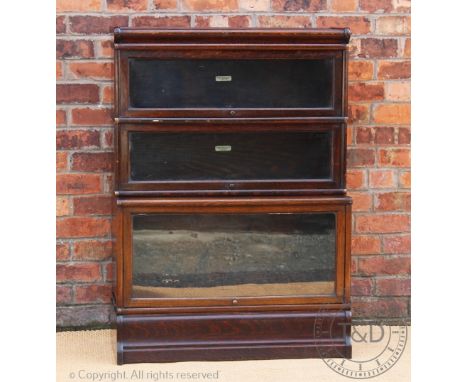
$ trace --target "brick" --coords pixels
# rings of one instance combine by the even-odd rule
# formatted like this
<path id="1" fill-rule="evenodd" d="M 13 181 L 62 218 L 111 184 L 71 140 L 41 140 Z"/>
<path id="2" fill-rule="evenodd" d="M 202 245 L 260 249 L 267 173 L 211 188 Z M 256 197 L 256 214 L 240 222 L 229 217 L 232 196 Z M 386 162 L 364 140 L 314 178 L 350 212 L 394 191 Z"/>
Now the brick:
<path id="1" fill-rule="evenodd" d="M 362 192 L 349 192 L 349 194 L 353 199 L 353 211 L 358 212 L 367 211 L 371 210 L 372 206 L 372 197 L 370 194 Z"/>
<path id="2" fill-rule="evenodd" d="M 105 241 L 89 240 L 87 241 L 78 241 L 73 244 L 73 259 L 80 260 L 98 260 L 100 261 L 110 259 L 112 255 L 112 241 Z"/>
<path id="3" fill-rule="evenodd" d="M 353 126 L 347 126 L 346 129 L 346 144 L 349 146 L 353 144 L 353 133 L 354 129 Z"/>
<path id="4" fill-rule="evenodd" d="M 65 20 L 65 16 L 57 16 L 56 19 L 56 34 L 62 34 L 66 33 L 66 27 Z"/>
<path id="5" fill-rule="evenodd" d="M 62 305 L 71 303 L 72 299 L 72 290 L 71 286 L 57 285 L 56 288 L 56 301 L 57 305 Z"/>
<path id="6" fill-rule="evenodd" d="M 373 144 L 373 143 L 381 145 L 390 144 L 395 144 L 395 128 L 391 127 L 358 127 L 356 130 L 356 143 L 359 144 Z"/>
<path id="7" fill-rule="evenodd" d="M 350 61 L 349 64 L 348 76 L 350 81 L 357 80 L 370 80 L 373 78 L 374 66 L 373 61 Z"/>
<path id="8" fill-rule="evenodd" d="M 107 305 L 81 305 L 62 307 L 58 307 L 56 310 L 56 323 L 57 327 L 79 327 L 88 328 L 97 325 L 108 325 L 113 320 L 111 317 L 113 310 L 112 306 L 109 304 Z"/>
<path id="9" fill-rule="evenodd" d="M 377 75 L 378 79 L 406 79 L 411 77 L 411 65 L 410 61 L 380 61 L 378 65 L 378 73 Z"/>
<path id="10" fill-rule="evenodd" d="M 259 27 L 270 28 L 308 28 L 312 26 L 311 22 L 310 17 L 306 16 L 288 16 L 284 15 L 272 16 L 259 15 L 258 18 Z"/>
<path id="11" fill-rule="evenodd" d="M 65 40 L 58 39 L 56 42 L 56 58 L 94 58 L 94 49 L 93 42 L 88 40 Z"/>
<path id="12" fill-rule="evenodd" d="M 114 138 L 113 130 L 109 130 L 104 132 L 102 140 L 102 147 L 105 148 L 113 148 Z"/>
<path id="13" fill-rule="evenodd" d="M 383 83 L 375 83 L 371 84 L 363 83 L 350 83 L 348 91 L 348 97 L 350 101 L 376 101 L 384 99 L 384 87 Z"/>
<path id="14" fill-rule="evenodd" d="M 351 295 L 354 296 L 370 296 L 372 293 L 372 288 L 373 286 L 372 279 L 368 278 L 359 278 L 353 277 L 351 281 Z"/>
<path id="15" fill-rule="evenodd" d="M 385 17 L 381 16 L 376 19 L 376 34 L 395 35 L 403 35 L 411 33 L 411 26 L 410 17 L 404 16 L 387 16 Z"/>
<path id="16" fill-rule="evenodd" d="M 353 60 L 359 57 L 360 53 L 361 45 L 361 38 L 352 38 L 349 42 L 348 47 L 349 57 Z"/>
<path id="17" fill-rule="evenodd" d="M 376 194 L 376 198 L 375 209 L 378 211 L 410 211 L 411 207 L 411 200 L 409 192 L 389 192 L 383 193 Z"/>
<path id="18" fill-rule="evenodd" d="M 85 108 L 76 108 L 72 110 L 72 124 L 77 125 L 96 125 L 112 125 L 112 113 L 110 108 L 101 108 L 97 109 Z"/>
<path id="19" fill-rule="evenodd" d="M 331 10 L 334 12 L 353 12 L 357 10 L 358 4 L 358 0 L 332 0 L 331 3 Z"/>
<path id="20" fill-rule="evenodd" d="M 408 128 L 400 127 L 398 130 L 398 143 L 401 144 L 410 144 L 411 142 L 411 132 L 410 128 Z"/>
<path id="21" fill-rule="evenodd" d="M 391 170 L 373 170 L 371 169 L 369 173 L 369 187 L 372 188 L 382 189 L 383 188 L 392 188 L 396 187 L 395 173 Z"/>
<path id="22" fill-rule="evenodd" d="M 77 153 L 73 154 L 72 159 L 72 170 L 78 171 L 95 172 L 101 172 L 112 171 L 113 161 L 113 153 L 109 152 L 102 153 Z"/>
<path id="23" fill-rule="evenodd" d="M 387 298 L 359 297 L 355 297 L 352 301 L 352 311 L 353 317 L 367 318 L 371 319 L 382 318 L 389 318 L 394 317 L 400 320 L 404 317 L 408 317 L 408 299 L 401 297 L 402 298 L 395 297 L 391 299 Z"/>
<path id="24" fill-rule="evenodd" d="M 93 130 L 63 130 L 57 132 L 56 137 L 56 145 L 57 149 L 73 149 L 94 148 L 98 148 L 100 144 L 100 135 L 99 131 Z"/>
<path id="25" fill-rule="evenodd" d="M 66 125 L 66 112 L 63 110 L 56 110 L 56 125 L 59 126 Z"/>
<path id="26" fill-rule="evenodd" d="M 58 174 L 56 182 L 56 191 L 58 195 L 65 194 L 90 194 L 97 193 L 101 192 L 101 179 L 99 175 L 95 174 Z"/>
<path id="27" fill-rule="evenodd" d="M 83 103 L 95 103 L 99 102 L 99 87 L 94 84 L 56 84 L 56 100 L 58 104 Z"/>
<path id="28" fill-rule="evenodd" d="M 410 228 L 410 218 L 408 215 L 398 214 L 375 214 L 371 215 L 360 215 L 355 217 L 356 225 L 356 233 L 386 233 L 409 232 Z"/>
<path id="29" fill-rule="evenodd" d="M 69 70 L 69 74 L 70 78 L 100 79 L 109 79 L 113 77 L 113 62 L 73 62 L 68 65 Z"/>
<path id="30" fill-rule="evenodd" d="M 114 56 L 113 43 L 111 40 L 105 40 L 99 42 L 100 53 L 99 56 L 105 58 L 111 58 Z"/>
<path id="31" fill-rule="evenodd" d="M 112 282 L 115 280 L 115 264 L 112 262 L 109 263 L 104 266 L 105 272 L 105 277 L 104 275 L 105 281 Z"/>
<path id="32" fill-rule="evenodd" d="M 369 33 L 371 26 L 370 21 L 367 17 L 359 16 L 344 16 L 340 17 L 328 16 L 318 16 L 316 21 L 317 27 L 322 28 L 343 28 L 347 27 L 350 28 L 352 33 L 357 35 Z"/>
<path id="33" fill-rule="evenodd" d="M 112 198 L 109 196 L 93 196 L 91 197 L 78 197 L 74 198 L 73 203 L 73 210 L 75 215 L 107 215 L 111 214 L 112 210 Z"/>
<path id="34" fill-rule="evenodd" d="M 375 13 L 388 13 L 392 11 L 393 11 L 393 1 L 391 0 L 360 0 L 360 7 L 361 11 Z"/>
<path id="35" fill-rule="evenodd" d="M 112 85 L 108 85 L 110 86 L 104 86 L 102 92 L 102 103 L 106 104 L 110 104 L 113 103 L 114 95 L 114 89 Z"/>
<path id="36" fill-rule="evenodd" d="M 326 0 L 272 0 L 271 6 L 273 11 L 301 11 L 314 12 L 327 9 L 327 4 Z"/>
<path id="37" fill-rule="evenodd" d="M 270 9 L 270 0 L 239 0 L 239 10 L 242 11 L 256 11 L 254 12 L 263 11 L 269 11 Z"/>
<path id="38" fill-rule="evenodd" d="M 403 13 L 407 12 L 406 13 L 410 12 L 411 6 L 411 0 L 393 0 L 393 6 L 396 12 Z"/>
<path id="39" fill-rule="evenodd" d="M 68 217 L 66 218 L 61 218 L 57 223 L 56 235 L 60 238 L 91 237 L 103 237 L 109 235 L 111 228 L 109 219 L 93 217 Z"/>
<path id="40" fill-rule="evenodd" d="M 59 12 L 80 12 L 78 11 L 87 12 L 97 11 L 101 10 L 101 0 L 56 0 L 56 11 Z"/>
<path id="41" fill-rule="evenodd" d="M 397 57 L 398 53 L 398 41 L 395 39 L 383 39 L 371 38 L 361 39 L 361 45 L 360 50 L 359 57 L 368 58 L 384 58 Z"/>
<path id="42" fill-rule="evenodd" d="M 147 4 L 148 4 L 147 0 L 106 0 L 107 6 L 107 10 L 112 11 L 120 12 L 137 11 L 147 11 Z"/>
<path id="43" fill-rule="evenodd" d="M 376 236 L 352 235 L 352 243 L 351 247 L 352 255 L 374 255 L 380 253 L 380 237 Z"/>
<path id="44" fill-rule="evenodd" d="M 392 127 L 376 127 L 375 129 L 374 142 L 381 145 L 386 144 L 394 144 L 395 142 L 395 129 Z"/>
<path id="45" fill-rule="evenodd" d="M 101 271 L 99 263 L 76 263 L 74 264 L 57 264 L 56 271 L 57 273 L 56 278 L 58 282 L 64 282 L 77 281 L 86 282 L 97 281 L 101 280 Z"/>
<path id="46" fill-rule="evenodd" d="M 60 61 L 56 61 L 56 79 L 62 79 L 63 77 L 63 63 Z"/>
<path id="47" fill-rule="evenodd" d="M 389 275 L 410 274 L 410 269 L 411 261 L 409 256 L 394 256 L 390 257 L 376 256 L 368 257 L 359 259 L 359 267 L 358 272 L 361 274 L 369 275 L 384 274 Z"/>
<path id="48" fill-rule="evenodd" d="M 411 110 L 409 104 L 382 104 L 376 106 L 374 110 L 374 122 L 377 123 L 400 124 L 410 124 L 410 118 Z"/>
<path id="49" fill-rule="evenodd" d="M 247 16 L 239 15 L 234 16 L 218 15 L 214 15 L 210 16 L 195 16 L 195 28 L 216 28 L 220 27 L 239 28 L 247 28 L 252 26 L 252 21 L 251 17 Z"/>
<path id="50" fill-rule="evenodd" d="M 111 293 L 112 289 L 111 285 L 107 284 L 103 285 L 97 285 L 77 285 L 75 288 L 75 303 L 79 304 L 94 303 L 111 302 Z"/>
<path id="51" fill-rule="evenodd" d="M 68 244 L 66 243 L 57 243 L 56 246 L 56 260 L 59 261 L 64 261 L 69 259 L 70 257 L 70 249 Z"/>
<path id="52" fill-rule="evenodd" d="M 112 33 L 115 27 L 124 27 L 128 26 L 128 16 L 112 16 L 108 17 L 102 16 L 73 16 L 69 18 L 70 30 L 72 33 L 87 34 L 97 34 Z"/>
<path id="53" fill-rule="evenodd" d="M 358 258 L 354 257 L 352 257 L 351 260 L 351 272 L 352 274 L 356 274 L 358 269 Z"/>
<path id="54" fill-rule="evenodd" d="M 57 172 L 61 172 L 67 170 L 68 168 L 68 152 L 58 151 L 56 153 L 56 170 Z"/>
<path id="55" fill-rule="evenodd" d="M 378 154 L 379 162 L 380 167 L 411 167 L 410 149 L 380 149 Z"/>
<path id="56" fill-rule="evenodd" d="M 194 11 L 236 11 L 238 8 L 237 0 L 212 0 L 208 1 L 204 0 L 182 0 L 181 5 L 183 10 Z"/>
<path id="57" fill-rule="evenodd" d="M 153 0 L 153 5 L 155 10 L 176 10 L 177 8 L 177 0 Z"/>
<path id="58" fill-rule="evenodd" d="M 57 197 L 56 200 L 56 216 L 64 216 L 69 215 L 70 211 L 70 206 L 69 199 L 64 197 Z"/>
<path id="59" fill-rule="evenodd" d="M 412 57 L 411 56 L 411 40 L 412 39 L 409 38 L 405 39 L 405 43 L 403 53 L 403 57 L 408 58 Z"/>
<path id="60" fill-rule="evenodd" d="M 346 180 L 347 188 L 351 190 L 356 189 L 361 189 L 365 187 L 366 186 L 365 179 L 366 179 L 365 174 L 365 170 L 356 170 L 352 169 L 354 170 L 348 170 L 346 174 Z"/>
<path id="61" fill-rule="evenodd" d="M 375 164 L 375 149 L 350 148 L 347 153 L 348 157 L 348 166 L 351 167 L 367 166 Z"/>
<path id="62" fill-rule="evenodd" d="M 406 172 L 401 172 L 399 176 L 399 186 L 402 188 L 410 188 L 411 186 L 411 175 L 410 171 L 404 171 Z"/>
<path id="63" fill-rule="evenodd" d="M 399 235 L 397 236 L 383 236 L 383 253 L 390 254 L 409 254 L 411 251 L 411 235 Z"/>
<path id="64" fill-rule="evenodd" d="M 356 130 L 356 143 L 359 144 L 369 144 L 373 143 L 374 139 L 374 129 L 371 127 L 357 127 Z"/>
<path id="65" fill-rule="evenodd" d="M 190 16 L 162 16 L 158 17 L 150 16 L 140 16 L 133 19 L 131 23 L 133 27 L 150 27 L 157 28 L 170 27 L 177 28 L 190 27 Z"/>
<path id="66" fill-rule="evenodd" d="M 389 101 L 410 101 L 411 95 L 411 86 L 409 81 L 402 81 L 400 82 L 387 82 L 385 85 L 385 99 Z"/>
<path id="67" fill-rule="evenodd" d="M 114 182 L 112 174 L 106 174 L 108 175 L 104 175 L 104 192 L 107 193 L 112 193 L 113 191 Z"/>
<path id="68" fill-rule="evenodd" d="M 403 278 L 388 278 L 382 279 L 378 278 L 375 282 L 376 282 L 376 290 L 375 294 L 378 296 L 410 296 L 411 287 L 411 283 L 410 279 L 406 278 L 402 279 Z"/>
<path id="69" fill-rule="evenodd" d="M 354 104 L 350 104 L 348 110 L 349 123 L 351 124 L 359 122 L 368 122 L 369 120 L 370 113 L 369 109 L 369 105 L 360 104 L 358 105 Z"/>

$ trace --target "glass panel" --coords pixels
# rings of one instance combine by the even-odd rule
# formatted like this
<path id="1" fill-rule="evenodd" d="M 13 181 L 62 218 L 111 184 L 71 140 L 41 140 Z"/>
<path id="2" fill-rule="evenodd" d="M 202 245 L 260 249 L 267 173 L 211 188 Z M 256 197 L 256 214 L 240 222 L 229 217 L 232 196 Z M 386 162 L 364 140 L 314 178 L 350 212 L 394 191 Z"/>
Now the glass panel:
<path id="1" fill-rule="evenodd" d="M 316 132 L 218 133 L 139 133 L 130 133 L 130 176 L 132 180 L 139 181 L 174 180 L 196 180 L 303 179 L 329 179 L 331 175 L 331 132 Z"/>
<path id="2" fill-rule="evenodd" d="M 333 59 L 283 60 L 166 60 L 129 58 L 129 78 L 130 106 L 134 108 L 328 108 L 332 106 L 333 72 Z"/>
<path id="3" fill-rule="evenodd" d="M 306 213 L 302 214 L 270 213 L 266 214 L 138 214 L 133 216 L 133 297 L 142 298 L 215 297 L 310 295 L 334 295 L 336 234 L 335 213 Z"/>

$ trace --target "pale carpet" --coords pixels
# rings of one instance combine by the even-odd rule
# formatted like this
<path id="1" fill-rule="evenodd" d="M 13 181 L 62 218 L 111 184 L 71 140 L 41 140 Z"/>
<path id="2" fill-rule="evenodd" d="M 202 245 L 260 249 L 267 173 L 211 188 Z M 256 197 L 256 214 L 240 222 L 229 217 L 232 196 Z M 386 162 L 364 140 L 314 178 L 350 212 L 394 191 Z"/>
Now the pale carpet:
<path id="1" fill-rule="evenodd" d="M 155 364 L 133 364 L 120 366 L 116 365 L 116 330 L 96 330 L 91 331 L 57 332 L 57 382 L 82 381 L 167 381 L 252 382 L 266 381 L 271 382 L 283 382 L 287 381 L 302 382 L 309 382 L 352 381 L 353 379 L 340 375 L 333 371 L 320 359 L 280 360 L 250 361 L 222 362 L 188 362 Z M 392 368 L 381 375 L 367 380 L 376 382 L 395 381 L 402 382 L 410 380 L 410 333 L 408 328 L 408 339 L 401 357 Z M 380 344 L 373 344 L 353 343 L 353 359 L 360 360 L 366 360 L 378 354 Z"/>

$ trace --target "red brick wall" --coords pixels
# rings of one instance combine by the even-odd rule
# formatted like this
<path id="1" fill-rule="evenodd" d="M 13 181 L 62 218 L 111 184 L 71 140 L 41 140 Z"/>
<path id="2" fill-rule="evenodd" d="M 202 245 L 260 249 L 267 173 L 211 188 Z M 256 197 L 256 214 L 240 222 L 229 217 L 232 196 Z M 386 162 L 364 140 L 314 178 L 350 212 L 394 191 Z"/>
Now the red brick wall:
<path id="1" fill-rule="evenodd" d="M 112 83 L 113 71 L 111 33 L 114 26 L 136 26 L 196 28 L 201 27 L 350 27 L 352 31 L 349 98 L 350 102 L 348 140 L 348 187 L 354 199 L 353 274 L 354 317 L 407 319 L 409 315 L 410 271 L 410 68 L 410 0 L 57 0 L 57 270 L 57 325 L 64 326 L 107 324 L 111 319 L 110 294 L 112 274 L 111 255 L 110 207 L 112 183 L 111 162 L 112 140 Z"/>

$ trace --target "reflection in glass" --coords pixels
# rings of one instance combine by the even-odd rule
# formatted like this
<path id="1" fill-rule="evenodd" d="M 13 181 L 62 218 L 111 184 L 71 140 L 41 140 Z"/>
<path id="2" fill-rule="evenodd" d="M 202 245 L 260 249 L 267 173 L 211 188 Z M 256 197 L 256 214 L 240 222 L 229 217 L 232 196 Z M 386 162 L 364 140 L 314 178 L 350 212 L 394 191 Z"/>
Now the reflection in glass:
<path id="1" fill-rule="evenodd" d="M 201 133 L 161 133 L 133 132 L 129 133 L 130 151 L 130 177 L 132 181 L 185 180 L 212 180 L 297 179 L 330 179 L 331 175 L 332 132 L 275 132 L 271 132 Z"/>
<path id="2" fill-rule="evenodd" d="M 333 75 L 334 63 L 332 58 L 310 59 L 220 60 L 216 59 L 208 60 L 173 60 L 129 58 L 129 82 L 130 104 L 131 108 L 329 108 L 332 104 Z"/>
<path id="3" fill-rule="evenodd" d="M 224 297 L 289 295 L 333 295 L 335 275 L 335 215 L 331 213 L 269 213 L 261 214 L 133 214 L 133 298 Z"/>

